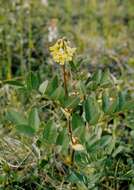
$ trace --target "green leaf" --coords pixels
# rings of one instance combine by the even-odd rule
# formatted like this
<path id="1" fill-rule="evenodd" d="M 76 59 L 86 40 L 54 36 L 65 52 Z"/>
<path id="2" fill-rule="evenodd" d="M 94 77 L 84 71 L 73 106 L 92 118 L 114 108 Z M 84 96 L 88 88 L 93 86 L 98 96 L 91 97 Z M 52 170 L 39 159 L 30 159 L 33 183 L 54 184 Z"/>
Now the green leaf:
<path id="1" fill-rule="evenodd" d="M 109 86 L 107 85 L 111 84 L 112 80 L 112 77 L 111 79 L 109 69 L 105 69 L 103 73 L 100 81 L 100 85 L 106 87 L 104 86 Z"/>
<path id="2" fill-rule="evenodd" d="M 56 75 L 49 83 L 47 86 L 45 94 L 49 96 L 48 97 L 58 88 L 58 76 Z"/>
<path id="3" fill-rule="evenodd" d="M 68 150 L 70 141 L 70 138 L 69 138 L 67 129 L 65 129 L 67 128 L 63 129 L 65 134 L 64 135 L 64 140 L 62 142 L 62 153 L 64 154 L 68 154 Z"/>
<path id="4" fill-rule="evenodd" d="M 107 113 L 111 114 L 117 111 L 115 110 L 118 110 L 119 100 L 118 96 L 116 97 L 115 98 L 111 105 L 110 105 L 108 110 Z"/>
<path id="5" fill-rule="evenodd" d="M 51 99 L 55 100 L 59 100 L 61 102 L 64 100 L 65 94 L 63 87 L 60 86 L 57 88 L 56 89 L 50 96 Z"/>
<path id="6" fill-rule="evenodd" d="M 115 157 L 120 153 L 123 151 L 124 151 L 124 146 L 121 145 L 117 147 L 113 153 L 112 156 Z"/>
<path id="7" fill-rule="evenodd" d="M 98 86 L 98 84 L 99 86 L 101 81 L 102 75 L 102 71 L 100 70 L 96 70 L 92 77 L 87 80 L 86 83 L 87 84 L 88 84 L 89 89 L 92 90 L 96 90 Z"/>
<path id="8" fill-rule="evenodd" d="M 26 117 L 22 117 L 24 116 L 20 113 L 16 111 L 12 110 L 11 110 L 9 111 L 8 111 L 6 115 L 7 119 L 16 125 L 25 124 L 27 124 L 27 120 L 24 118 Z"/>
<path id="9" fill-rule="evenodd" d="M 85 108 L 85 117 L 87 121 L 88 122 L 93 125 L 97 123 L 99 119 L 100 115 L 100 113 L 99 106 L 95 97 L 96 96 L 89 96 L 85 102 L 84 106 Z"/>
<path id="10" fill-rule="evenodd" d="M 134 110 L 134 100 L 130 100 L 130 101 L 125 102 L 122 108 L 124 110 Z"/>
<path id="11" fill-rule="evenodd" d="M 130 184 L 129 186 L 129 190 L 133 190 L 134 188 L 134 184 Z"/>
<path id="12" fill-rule="evenodd" d="M 44 81 L 39 87 L 39 91 L 40 93 L 44 94 L 47 88 L 48 84 L 48 80 Z"/>
<path id="13" fill-rule="evenodd" d="M 86 89 L 85 84 L 81 81 L 79 81 L 77 85 L 77 88 L 81 96 L 85 96 L 86 94 Z"/>
<path id="14" fill-rule="evenodd" d="M 27 89 L 30 91 L 34 89 L 38 89 L 39 85 L 39 80 L 37 74 L 35 74 L 32 72 L 30 72 L 27 77 L 26 81 Z"/>
<path id="15" fill-rule="evenodd" d="M 30 126 L 36 130 L 37 131 L 39 127 L 40 123 L 40 121 L 37 108 L 33 108 L 30 113 L 29 116 L 28 121 Z"/>
<path id="16" fill-rule="evenodd" d="M 73 171 L 71 171 L 71 173 L 68 178 L 68 182 L 69 181 L 72 183 L 79 183 L 77 182 L 84 184 L 84 183 L 86 180 L 86 176 L 84 174 Z"/>
<path id="17" fill-rule="evenodd" d="M 70 61 L 69 64 L 71 67 L 72 72 L 73 71 L 77 71 L 77 68 L 74 61 Z"/>
<path id="18" fill-rule="evenodd" d="M 4 81 L 4 84 L 7 84 L 20 87 L 23 87 L 24 85 L 21 81 L 16 79 L 17 80 L 12 79 L 14 80 L 8 80 Z"/>
<path id="19" fill-rule="evenodd" d="M 105 148 L 108 144 L 110 144 L 112 140 L 112 136 L 108 135 L 105 135 L 104 137 L 103 135 L 99 141 L 99 145 L 101 148 Z"/>
<path id="20" fill-rule="evenodd" d="M 53 122 L 54 121 L 48 121 L 47 125 L 46 123 L 44 127 L 43 137 L 46 142 L 50 144 L 54 144 L 56 141 L 57 135 L 57 131 L 56 127 Z"/>
<path id="21" fill-rule="evenodd" d="M 83 127 L 84 126 L 84 122 L 82 118 L 76 113 L 75 112 L 72 116 L 72 129 L 75 130 L 76 128 Z"/>
<path id="22" fill-rule="evenodd" d="M 110 143 L 109 144 L 109 145 L 106 150 L 107 154 L 111 155 L 111 154 L 115 147 L 116 142 L 115 138 L 112 138 Z"/>
<path id="23" fill-rule="evenodd" d="M 134 178 L 134 170 L 132 169 L 130 170 L 125 173 L 124 174 L 122 177 L 127 179 Z"/>
<path id="24" fill-rule="evenodd" d="M 4 184 L 6 180 L 6 179 L 5 175 L 1 175 L 3 176 L 0 176 L 0 184 Z M 0 190 L 4 190 L 2 187 Z"/>
<path id="25" fill-rule="evenodd" d="M 73 97 L 68 97 L 68 98 L 64 100 L 63 106 L 68 109 L 73 109 L 77 107 L 80 101 L 80 99 L 81 98 L 77 97 L 71 96 Z"/>
<path id="26" fill-rule="evenodd" d="M 62 145 L 66 134 L 66 128 L 63 128 L 62 131 L 60 131 L 57 137 L 56 142 L 57 145 Z"/>
<path id="27" fill-rule="evenodd" d="M 16 125 L 16 127 L 17 131 L 25 135 L 29 136 L 33 136 L 35 133 L 35 129 L 28 125 L 22 124 L 20 125 Z"/>
<path id="28" fill-rule="evenodd" d="M 75 173 L 73 171 L 68 178 L 68 181 L 72 183 L 76 183 L 80 180 L 79 179 Z"/>
<path id="29" fill-rule="evenodd" d="M 105 91 L 104 93 L 103 91 L 102 98 L 102 108 L 105 113 L 107 113 L 109 109 L 110 104 L 109 99 L 108 93 Z"/>
<path id="30" fill-rule="evenodd" d="M 107 147 L 108 147 L 108 146 L 112 141 L 112 136 L 108 135 L 104 135 L 106 136 L 102 136 L 101 139 L 97 140 L 97 138 L 94 139 L 94 142 L 90 143 L 90 141 L 86 144 L 87 150 L 87 151 L 91 153 L 92 151 L 92 153 L 95 152 L 100 151 L 98 150 L 103 149 Z"/>
<path id="31" fill-rule="evenodd" d="M 119 97 L 119 110 L 122 110 L 123 106 L 125 105 L 127 92 L 125 91 L 121 92 L 120 91 L 118 95 Z"/>
<path id="32" fill-rule="evenodd" d="M 134 140 L 134 131 L 133 129 L 130 133 L 131 136 Z"/>
<path id="33" fill-rule="evenodd" d="M 93 74 L 92 78 L 92 82 L 93 80 L 97 85 L 101 83 L 100 82 L 102 77 L 102 71 L 100 70 L 98 70 Z"/>
<path id="34" fill-rule="evenodd" d="M 81 127 L 76 128 L 73 132 L 75 136 L 77 136 L 81 143 L 84 144 L 85 140 L 86 133 L 85 126 L 81 126 Z"/>

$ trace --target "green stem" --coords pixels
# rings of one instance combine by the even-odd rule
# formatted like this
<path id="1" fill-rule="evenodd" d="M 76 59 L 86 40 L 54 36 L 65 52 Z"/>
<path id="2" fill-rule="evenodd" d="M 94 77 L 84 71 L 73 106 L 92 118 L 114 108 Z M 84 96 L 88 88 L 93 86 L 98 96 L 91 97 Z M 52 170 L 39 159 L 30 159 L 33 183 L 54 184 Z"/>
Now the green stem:
<path id="1" fill-rule="evenodd" d="M 7 59 L 7 79 L 11 79 L 11 49 L 7 41 L 6 47 Z"/>
<path id="2" fill-rule="evenodd" d="M 0 61 L 1 59 L 0 64 L 0 81 L 2 79 L 2 75 L 3 63 L 3 56 L 0 56 Z M 3 51 L 3 40 L 2 42 L 2 53 Z M 0 39 L 2 39 L 2 34 L 0 33 L 1 34 Z"/>
<path id="3" fill-rule="evenodd" d="M 31 70 L 31 50 L 33 45 L 31 44 L 33 44 L 32 39 L 32 23 L 30 22 L 32 22 L 31 18 L 32 20 L 31 15 L 31 3 L 30 5 L 29 11 L 28 22 L 28 31 L 29 29 L 28 34 L 28 46 L 29 50 L 28 59 L 28 68 L 30 72 Z"/>
<path id="4" fill-rule="evenodd" d="M 25 72 L 23 71 L 25 71 L 25 67 L 23 59 L 23 9 L 21 5 L 20 14 L 19 25 L 20 35 L 21 33 L 20 38 L 20 61 L 21 73 L 22 77 Z M 22 0 L 21 3 L 22 5 Z"/>

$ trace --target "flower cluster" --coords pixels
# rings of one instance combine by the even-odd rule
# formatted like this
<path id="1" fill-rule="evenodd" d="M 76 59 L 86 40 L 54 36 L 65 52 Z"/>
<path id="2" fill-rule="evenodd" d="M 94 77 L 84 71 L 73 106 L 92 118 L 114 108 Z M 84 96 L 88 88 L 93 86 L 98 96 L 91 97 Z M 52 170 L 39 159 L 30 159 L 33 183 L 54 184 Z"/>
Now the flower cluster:
<path id="1" fill-rule="evenodd" d="M 64 38 L 60 39 L 56 42 L 56 44 L 51 47 L 50 48 L 51 53 L 53 58 L 55 62 L 60 63 L 58 64 L 63 65 L 66 63 L 64 62 L 71 61 L 76 50 L 76 48 L 72 48 L 69 46 L 69 42 Z"/>

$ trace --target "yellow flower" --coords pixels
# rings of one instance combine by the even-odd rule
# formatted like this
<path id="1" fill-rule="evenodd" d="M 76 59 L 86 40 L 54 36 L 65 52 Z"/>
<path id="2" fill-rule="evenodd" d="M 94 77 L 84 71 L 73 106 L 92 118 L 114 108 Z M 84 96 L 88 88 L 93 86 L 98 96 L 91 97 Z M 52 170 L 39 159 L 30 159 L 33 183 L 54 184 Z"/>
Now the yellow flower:
<path id="1" fill-rule="evenodd" d="M 51 53 L 53 58 L 55 62 L 60 63 L 58 64 L 63 65 L 66 63 L 64 62 L 71 61 L 76 50 L 76 48 L 72 48 L 69 46 L 69 42 L 63 38 L 61 39 L 59 39 L 56 43 L 56 44 L 51 47 L 50 48 Z"/>

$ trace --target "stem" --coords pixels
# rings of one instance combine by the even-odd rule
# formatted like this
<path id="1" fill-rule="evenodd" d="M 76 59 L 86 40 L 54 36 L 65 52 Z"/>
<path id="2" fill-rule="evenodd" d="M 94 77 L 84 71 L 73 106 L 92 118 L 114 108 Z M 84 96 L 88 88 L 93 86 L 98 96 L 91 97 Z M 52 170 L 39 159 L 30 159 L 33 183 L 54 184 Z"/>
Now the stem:
<path id="1" fill-rule="evenodd" d="M 71 165 L 75 164 L 74 163 L 75 150 L 73 149 L 72 148 L 71 157 Z"/>
<path id="2" fill-rule="evenodd" d="M 70 115 L 67 119 L 68 134 L 70 138 L 72 145 L 74 142 L 73 141 L 73 137 L 71 124 L 71 120 Z M 67 81 L 66 74 L 65 65 L 62 65 L 63 74 L 64 84 L 65 95 L 68 97 Z M 73 165 L 74 160 L 74 156 L 75 152 L 72 148 L 71 155 L 70 154 L 71 158 L 71 164 Z"/>
<path id="3" fill-rule="evenodd" d="M 0 66 L 0 81 L 2 79 L 3 71 L 2 72 L 3 68 L 3 55 L 1 55 L 0 58 L 1 59 Z M 3 40 L 2 41 L 1 47 L 2 45 L 1 49 L 2 47 L 2 52 L 4 52 L 3 44 Z M 0 34 L 0 39 L 4 39 L 3 38 L 3 36 L 1 32 Z"/>
<path id="4" fill-rule="evenodd" d="M 28 57 L 28 70 L 31 71 L 31 51 L 33 47 L 31 46 L 33 46 L 32 35 L 32 25 L 31 10 L 31 4 L 30 4 L 28 16 L 28 46 L 29 50 Z"/>
<path id="5" fill-rule="evenodd" d="M 72 131 L 71 122 L 70 115 L 67 120 L 68 126 L 68 132 L 72 145 L 74 143 L 73 140 L 73 136 Z M 70 154 L 71 158 L 71 165 L 73 165 L 74 161 L 75 150 L 71 149 L 73 150 L 70 152 L 71 156 Z"/>
<path id="6" fill-rule="evenodd" d="M 66 73 L 65 69 L 65 65 L 62 66 L 63 73 L 64 85 L 65 95 L 68 96 L 67 82 Z"/>
<path id="7" fill-rule="evenodd" d="M 6 44 L 6 48 L 7 52 L 6 50 L 7 56 L 7 79 L 11 79 L 11 49 L 8 43 Z"/>
<path id="8" fill-rule="evenodd" d="M 68 132 L 70 139 L 73 145 L 73 137 L 71 124 L 70 115 L 68 119 L 67 118 L 68 126 Z"/>
<path id="9" fill-rule="evenodd" d="M 23 60 L 23 52 L 24 54 L 23 49 L 23 9 L 21 5 L 20 13 L 19 17 L 20 16 L 19 20 L 18 27 L 19 30 L 21 35 L 20 36 L 20 61 L 21 75 L 23 76 L 25 72 L 25 66 Z M 22 1 L 23 0 L 21 0 L 21 4 L 23 4 Z"/>

